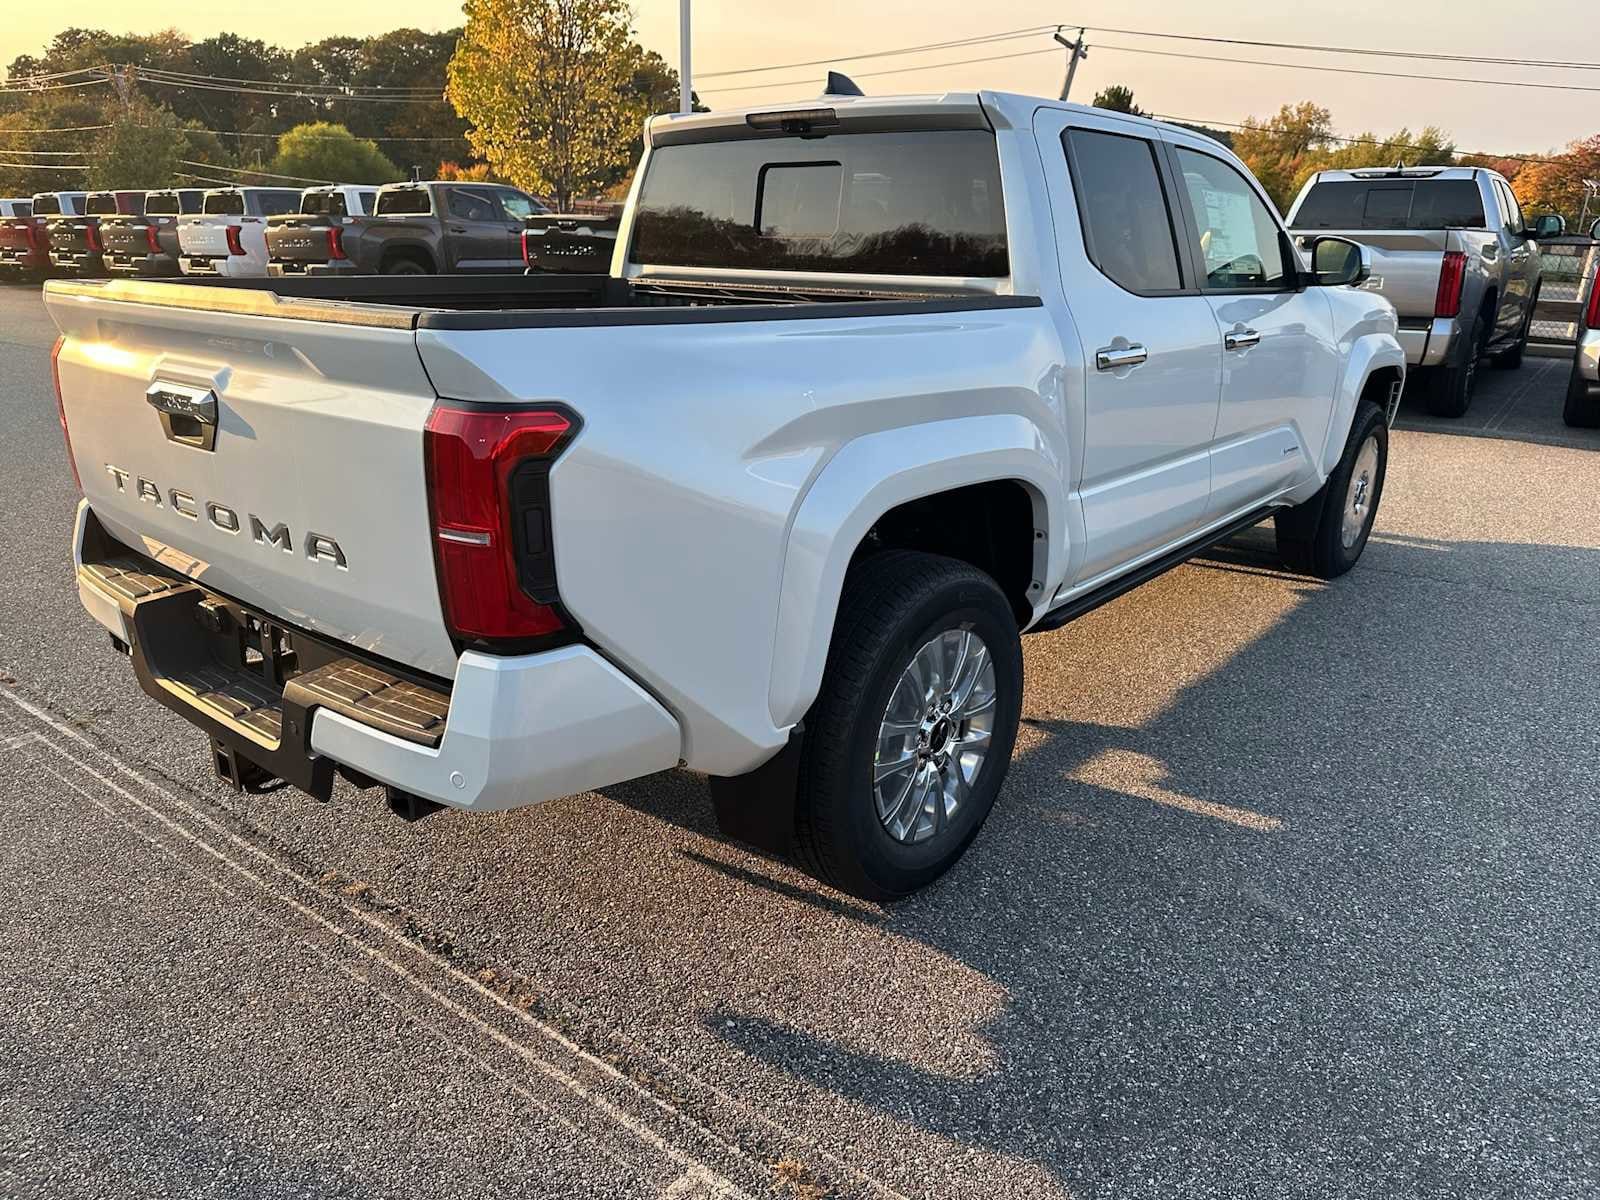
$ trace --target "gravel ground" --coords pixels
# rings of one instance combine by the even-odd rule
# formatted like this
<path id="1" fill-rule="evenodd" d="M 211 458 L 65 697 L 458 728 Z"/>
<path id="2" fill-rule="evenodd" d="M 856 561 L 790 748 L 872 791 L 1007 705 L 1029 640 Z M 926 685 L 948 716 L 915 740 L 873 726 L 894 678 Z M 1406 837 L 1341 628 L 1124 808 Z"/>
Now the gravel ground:
<path id="1" fill-rule="evenodd" d="M 73 495 L 50 397 L 48 349 L 54 333 L 31 288 L 0 288 L 0 497 L 11 582 L 0 594 L 0 777 L 9 806 L 0 848 L 0 1196 L 525 1196 L 1211 1197 L 1572 1196 L 1600 1194 L 1600 955 L 1596 938 L 1600 731 L 1600 439 L 1575 438 L 1547 416 L 1563 367 L 1534 358 L 1517 374 L 1488 373 L 1469 426 L 1446 432 L 1406 409 L 1375 538 L 1358 570 L 1328 587 L 1277 572 L 1259 530 L 1057 632 L 1027 641 L 1029 684 L 1017 761 L 995 814 L 965 860 L 940 885 L 892 908 L 863 905 L 716 837 L 704 782 L 680 771 L 498 817 L 445 814 L 403 825 L 370 793 L 234 795 L 211 780 L 199 736 L 143 695 L 77 604 L 67 549 Z"/>

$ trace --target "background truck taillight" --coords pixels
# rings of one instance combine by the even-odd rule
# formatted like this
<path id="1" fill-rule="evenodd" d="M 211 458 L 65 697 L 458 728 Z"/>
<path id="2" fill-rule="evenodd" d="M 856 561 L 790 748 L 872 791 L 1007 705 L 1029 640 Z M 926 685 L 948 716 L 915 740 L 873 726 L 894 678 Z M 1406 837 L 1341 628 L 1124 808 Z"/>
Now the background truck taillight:
<path id="1" fill-rule="evenodd" d="M 1600 330 L 1600 277 L 1597 277 L 1593 284 L 1585 316 L 1585 325 L 1588 330 Z"/>
<path id="2" fill-rule="evenodd" d="M 533 261 L 531 257 L 529 241 L 529 233 L 525 228 L 521 234 L 520 240 L 522 257 L 525 264 L 529 266 L 533 265 Z"/>
<path id="3" fill-rule="evenodd" d="M 229 255 L 242 256 L 247 253 L 242 243 L 241 227 L 231 225 L 226 227 L 225 234 Z"/>
<path id="4" fill-rule="evenodd" d="M 91 222 L 85 228 L 84 235 L 87 249 L 94 253 L 102 253 L 104 249 L 98 222 Z"/>
<path id="5" fill-rule="evenodd" d="M 52 377 L 58 411 L 58 416 L 66 446 L 68 460 L 78 492 L 82 493 L 82 485 L 72 448 L 70 433 L 65 413 L 59 368 L 59 357 L 65 341 L 65 336 L 59 336 L 51 351 L 51 363 Z"/>
<path id="6" fill-rule="evenodd" d="M 440 593 L 448 629 L 459 642 L 501 649 L 517 643 L 528 645 L 564 632 L 565 624 L 559 611 L 552 537 L 549 469 L 574 432 L 578 421 L 570 413 L 554 409 L 510 410 L 499 407 L 456 405 L 442 402 L 434 407 L 426 423 L 424 446 L 431 521 Z"/>
<path id="7" fill-rule="evenodd" d="M 1463 288 L 1466 269 L 1466 255 L 1459 251 L 1446 251 L 1444 255 L 1436 295 L 1435 318 L 1454 318 L 1460 314 Z"/>
<path id="8" fill-rule="evenodd" d="M 153 221 L 145 226 L 146 241 L 149 251 L 153 254 L 163 252 L 159 240 L 157 225 Z"/>
<path id="9" fill-rule="evenodd" d="M 347 257 L 343 244 L 343 229 L 334 225 L 327 230 L 327 252 L 330 260 L 343 260 Z"/>

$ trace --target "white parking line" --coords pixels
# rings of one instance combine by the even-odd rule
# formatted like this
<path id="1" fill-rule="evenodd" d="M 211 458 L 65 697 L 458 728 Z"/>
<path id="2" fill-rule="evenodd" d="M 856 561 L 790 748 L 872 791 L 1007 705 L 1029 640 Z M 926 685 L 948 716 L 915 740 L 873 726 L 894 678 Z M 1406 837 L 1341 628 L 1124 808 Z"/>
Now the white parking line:
<path id="1" fill-rule="evenodd" d="M 384 921 L 359 907 L 340 903 L 345 913 L 486 1001 L 555 1044 L 624 1091 L 744 1163 L 750 1171 L 769 1178 L 771 1168 L 738 1145 L 654 1093 L 609 1062 L 583 1049 L 560 1031 L 467 974 L 441 960 Z M 328 897 L 308 881 L 167 788 L 158 785 L 87 736 L 2 685 L 0 694 L 21 710 L 104 761 L 117 774 L 135 782 L 276 873 L 324 898 Z M 631 1048 L 667 1073 L 676 1075 L 787 1143 L 793 1141 L 793 1131 L 715 1083 L 703 1079 L 678 1064 L 668 1062 L 630 1038 L 625 1038 Z M 699 1186 L 707 1197 L 730 1200 L 749 1195 L 728 1178 L 692 1159 L 684 1159 L 685 1173 L 670 1186 Z M 912 1200 L 908 1196 L 822 1147 L 806 1144 L 806 1151 L 884 1200 Z M 304 911 L 344 940 L 355 942 L 350 935 L 272 887 L 229 856 L 195 839 L 206 851 L 256 881 L 263 889 Z M 79 768 L 162 820 L 166 819 L 105 775 L 78 758 L 66 755 Z M 363 946 L 362 951 L 381 960 L 388 969 L 432 997 L 425 984 L 388 956 Z M 535 1059 L 586 1096 L 594 1095 L 583 1085 L 522 1047 L 517 1053 Z M 630 1131 L 647 1142 L 660 1137 L 643 1124 Z M 65 754 L 65 750 L 40 734 L 23 735 Z M 522 1046 L 485 1024 L 491 1036 L 509 1046 Z M 678 1153 L 662 1138 L 657 1149 L 673 1158 Z M 617 1109 L 616 1119 L 632 1122 L 632 1118 Z M 473 1022 L 482 1020 L 461 1010 Z M 609 1103 L 596 1096 L 595 1104 Z"/>

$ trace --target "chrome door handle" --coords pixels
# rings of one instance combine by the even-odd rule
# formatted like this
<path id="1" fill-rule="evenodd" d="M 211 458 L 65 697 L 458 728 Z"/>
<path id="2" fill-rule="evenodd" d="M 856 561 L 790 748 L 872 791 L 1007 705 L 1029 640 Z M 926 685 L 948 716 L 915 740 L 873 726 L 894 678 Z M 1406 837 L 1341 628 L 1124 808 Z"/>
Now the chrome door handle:
<path id="1" fill-rule="evenodd" d="M 1143 345 L 1134 344 L 1123 348 L 1103 348 L 1096 352 L 1096 369 L 1103 371 L 1138 365 L 1147 361 L 1148 352 Z"/>
<path id="2" fill-rule="evenodd" d="M 1257 331 L 1249 329 L 1227 332 L 1224 337 L 1224 345 L 1227 350 L 1239 350 L 1258 345 L 1261 340 L 1261 334 Z"/>

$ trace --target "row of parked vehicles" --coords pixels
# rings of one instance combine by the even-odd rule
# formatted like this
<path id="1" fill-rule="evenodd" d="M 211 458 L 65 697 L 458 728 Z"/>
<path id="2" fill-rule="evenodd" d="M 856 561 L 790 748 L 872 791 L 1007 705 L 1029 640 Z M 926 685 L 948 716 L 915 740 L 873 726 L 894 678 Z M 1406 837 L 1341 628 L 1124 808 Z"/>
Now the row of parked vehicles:
<path id="1" fill-rule="evenodd" d="M 300 189 L 249 186 L 206 189 L 67 191 L 0 200 L 0 275 L 19 276 L 251 277 L 332 274 L 414 274 L 604 270 L 616 235 L 616 217 L 553 214 L 536 198 L 510 185 L 434 181 L 371 186 L 331 185 Z"/>

